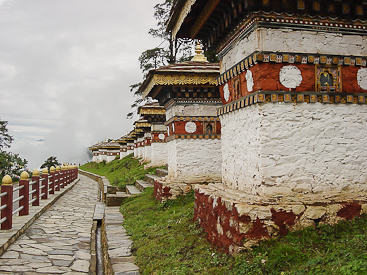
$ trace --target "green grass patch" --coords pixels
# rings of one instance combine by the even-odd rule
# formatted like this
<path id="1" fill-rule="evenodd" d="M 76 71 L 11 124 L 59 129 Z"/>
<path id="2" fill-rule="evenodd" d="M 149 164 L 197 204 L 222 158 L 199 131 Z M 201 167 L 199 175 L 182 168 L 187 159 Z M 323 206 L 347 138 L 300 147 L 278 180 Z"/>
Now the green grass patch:
<path id="1" fill-rule="evenodd" d="M 99 163 L 93 162 L 87 163 L 78 168 L 86 171 L 103 176 L 104 176 L 109 180 L 110 184 L 118 186 L 123 188 L 125 185 L 129 185 L 134 184 L 136 180 L 140 180 L 144 179 L 145 174 L 155 174 L 156 168 L 165 168 L 163 167 L 159 167 L 149 168 L 145 170 L 143 166 L 139 164 L 138 160 L 133 158 L 133 153 L 121 159 L 116 159 L 111 162 L 107 163 L 104 161 Z"/>
<path id="2" fill-rule="evenodd" d="M 291 232 L 286 236 L 264 242 L 250 250 L 233 257 L 224 254 L 209 245 L 202 230 L 193 219 L 194 197 L 193 193 L 165 203 L 160 203 L 154 198 L 152 188 L 137 197 L 131 198 L 123 203 L 121 210 L 125 218 L 124 226 L 134 242 L 133 246 L 137 259 L 137 263 L 143 274 L 262 274 L 367 274 L 367 219 L 365 215 L 350 222 L 342 222 L 334 226 L 322 225 L 315 228 L 306 228 L 300 231 Z"/>
<path id="3" fill-rule="evenodd" d="M 121 210 L 125 218 L 124 227 L 133 240 L 133 250 L 137 257 L 137 263 L 141 270 L 141 274 L 222 274 L 223 266 L 231 262 L 234 263 L 233 258 L 227 255 L 219 253 L 208 244 L 201 229 L 193 220 L 194 195 L 192 191 L 189 195 L 180 197 L 176 200 L 163 203 L 158 202 L 154 197 L 152 188 L 149 188 L 142 194 L 136 197 L 130 198 L 123 203 Z"/>
<path id="4" fill-rule="evenodd" d="M 342 222 L 334 226 L 326 225 L 320 225 L 315 228 L 306 228 L 300 231 L 291 232 L 286 236 L 264 242 L 251 250 L 243 251 L 238 255 L 232 257 L 222 253 L 210 245 L 206 240 L 205 234 L 193 219 L 194 205 L 194 196 L 193 192 L 176 200 L 163 203 L 158 202 L 154 197 L 152 187 L 139 195 L 125 200 L 121 207 L 125 219 L 123 225 L 133 240 L 133 252 L 136 256 L 136 262 L 140 268 L 141 274 L 227 274 L 232 275 L 251 274 L 292 274 L 296 275 L 313 274 L 340 274 L 344 275 L 355 274 L 367 274 L 367 216 L 363 215 L 349 222 Z"/>

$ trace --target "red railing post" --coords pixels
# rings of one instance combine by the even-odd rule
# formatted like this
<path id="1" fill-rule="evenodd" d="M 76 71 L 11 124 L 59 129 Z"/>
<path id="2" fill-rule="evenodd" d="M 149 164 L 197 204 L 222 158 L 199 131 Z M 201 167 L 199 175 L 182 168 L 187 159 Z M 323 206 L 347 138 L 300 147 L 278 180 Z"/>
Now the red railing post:
<path id="1" fill-rule="evenodd" d="M 23 188 L 19 190 L 19 196 L 24 196 L 24 198 L 23 199 L 19 201 L 19 207 L 22 207 L 23 205 L 23 208 L 19 213 L 20 216 L 29 215 L 29 174 L 25 171 L 24 170 L 21 174 L 19 184 L 19 186 L 24 186 Z"/>
<path id="2" fill-rule="evenodd" d="M 64 164 L 61 168 L 60 173 L 61 177 L 60 175 L 60 188 L 64 188 L 65 186 L 65 180 L 66 174 L 65 167 Z"/>
<path id="3" fill-rule="evenodd" d="M 56 168 L 55 174 L 54 178 L 55 176 L 55 182 L 54 180 L 55 186 L 55 191 L 60 191 L 60 168 L 58 165 Z"/>
<path id="4" fill-rule="evenodd" d="M 12 180 L 10 176 L 6 175 L 2 180 L 1 191 L 1 193 L 7 192 L 7 195 L 2 197 L 1 200 L 1 206 L 6 205 L 7 205 L 7 207 L 1 211 L 1 219 L 6 218 L 6 222 L 5 220 L 1 225 L 1 229 L 11 229 L 12 227 L 12 222 L 13 202 L 13 189 Z"/>
<path id="5" fill-rule="evenodd" d="M 41 190 L 41 194 L 43 193 L 44 195 L 40 198 L 43 199 L 48 199 L 48 188 L 49 190 L 48 181 L 48 169 L 46 168 L 45 167 L 42 171 L 42 175 L 41 177 L 43 180 L 41 184 L 42 187 L 42 185 L 44 186 Z"/>
<path id="6" fill-rule="evenodd" d="M 50 189 L 51 189 L 49 193 L 50 194 L 54 194 L 55 190 L 55 168 L 53 165 L 50 169 Z"/>
<path id="7" fill-rule="evenodd" d="M 78 172 L 79 170 L 77 166 L 75 166 L 76 171 L 75 178 L 76 179 L 78 179 Z"/>
<path id="8" fill-rule="evenodd" d="M 64 182 L 65 184 L 66 187 L 69 183 L 69 168 L 67 164 L 65 167 L 64 174 L 65 172 L 65 178 L 64 176 L 65 180 Z"/>
<path id="9" fill-rule="evenodd" d="M 35 169 L 32 174 L 32 182 L 36 182 L 32 185 L 32 191 L 35 190 L 36 190 L 33 194 L 32 199 L 36 198 L 36 199 L 32 204 L 32 206 L 39 206 L 40 190 L 40 180 L 39 182 L 40 176 L 39 171 L 36 169 Z"/>

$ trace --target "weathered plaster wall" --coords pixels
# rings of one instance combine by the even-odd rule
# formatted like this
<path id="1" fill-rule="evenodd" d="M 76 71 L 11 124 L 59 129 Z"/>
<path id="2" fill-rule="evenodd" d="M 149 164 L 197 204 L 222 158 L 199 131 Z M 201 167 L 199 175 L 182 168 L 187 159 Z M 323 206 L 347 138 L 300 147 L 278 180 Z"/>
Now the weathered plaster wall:
<path id="1" fill-rule="evenodd" d="M 287 52 L 298 53 L 319 53 L 337 55 L 367 56 L 367 36 L 351 35 L 332 33 L 290 30 L 284 29 L 268 29 L 258 28 L 247 37 L 237 43 L 234 48 L 229 51 L 222 59 L 220 71 L 222 73 L 255 51 Z"/>
<path id="2" fill-rule="evenodd" d="M 223 183 L 232 189 L 240 190 L 247 193 L 269 196 L 278 194 L 287 195 L 301 192 L 326 193 L 350 188 L 354 185 L 365 184 L 367 179 L 367 168 L 364 164 L 367 160 L 367 105 L 349 104 L 332 104 L 310 103 L 291 104 L 283 103 L 256 104 L 221 116 L 222 132 L 222 154 L 223 160 L 222 171 Z"/>
<path id="3" fill-rule="evenodd" d="M 143 147 L 144 153 L 144 160 L 147 161 L 151 161 L 151 146 L 145 146 Z"/>
<path id="4" fill-rule="evenodd" d="M 167 157 L 168 159 L 167 152 L 167 143 L 161 142 L 163 143 L 156 143 L 156 142 L 151 144 L 151 166 L 163 166 L 167 165 Z"/>
<path id="5" fill-rule="evenodd" d="M 210 185 L 195 185 L 195 208 L 194 219 L 198 221 L 204 229 L 207 234 L 207 239 L 213 244 L 221 248 L 230 253 L 237 253 L 243 248 L 248 248 L 256 244 L 261 240 L 267 239 L 281 235 L 285 235 L 290 230 L 298 230 L 305 227 L 314 226 L 318 224 L 334 224 L 342 220 L 350 220 L 363 213 L 366 213 L 367 205 L 365 201 L 345 202 L 345 200 L 339 201 L 319 200 L 317 205 L 312 201 L 300 201 L 296 199 L 291 203 L 287 204 L 276 202 L 267 205 L 262 201 L 254 204 L 252 200 L 250 203 L 243 202 L 233 194 L 228 194 L 227 190 L 220 184 Z M 362 188 L 360 194 L 365 198 L 367 188 Z M 162 192 L 162 197 L 166 194 Z M 357 194 L 354 198 L 358 198 Z"/>
<path id="6" fill-rule="evenodd" d="M 173 178 L 186 183 L 189 182 L 217 182 L 221 180 L 221 155 L 220 140 L 216 139 L 175 139 L 167 142 L 168 150 L 168 178 Z"/>
<path id="7" fill-rule="evenodd" d="M 151 127 L 151 131 L 166 131 L 166 127 L 163 123 L 161 124 L 152 124 Z"/>
<path id="8" fill-rule="evenodd" d="M 173 105 L 166 109 L 166 120 L 168 120 L 175 116 L 216 116 L 217 114 L 216 109 L 217 111 L 218 105 L 200 104 L 176 104 L 178 105 Z"/>

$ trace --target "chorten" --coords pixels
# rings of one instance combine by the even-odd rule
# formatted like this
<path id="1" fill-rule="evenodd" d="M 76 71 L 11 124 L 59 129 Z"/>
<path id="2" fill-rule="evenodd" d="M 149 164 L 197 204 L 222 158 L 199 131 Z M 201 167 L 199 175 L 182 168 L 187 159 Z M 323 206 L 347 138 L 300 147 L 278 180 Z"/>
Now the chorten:
<path id="1" fill-rule="evenodd" d="M 149 103 L 139 107 L 138 110 L 138 114 L 151 125 L 149 136 L 147 132 L 146 135 L 144 151 L 144 160 L 151 163 L 147 164 L 149 167 L 162 166 L 167 165 L 167 148 L 166 144 L 167 130 L 164 124 L 165 120 L 165 110 L 163 106 L 160 106 L 158 102 L 154 103 Z"/>
<path id="2" fill-rule="evenodd" d="M 366 21 L 367 1 L 328 0 L 322 1 L 299 0 L 295 1 L 286 0 L 232 1 L 175 0 L 167 27 L 174 37 L 201 39 L 207 48 L 216 51 L 220 59 L 220 75 L 217 79 L 223 105 L 218 111 L 222 128 L 222 183 L 196 186 L 195 217 L 205 229 L 211 242 L 233 253 L 244 247 L 248 247 L 260 240 L 284 234 L 291 230 L 323 223 L 332 224 L 344 219 L 349 220 L 367 210 L 367 166 L 367 107 L 366 103 L 367 81 L 367 26 Z"/>
<path id="3" fill-rule="evenodd" d="M 221 164 L 220 135 L 221 127 L 217 113 L 217 109 L 222 106 L 219 90 L 215 85 L 216 79 L 219 75 L 219 63 L 209 63 L 203 55 L 201 46 L 197 44 L 196 51 L 197 55 L 190 61 L 164 66 L 149 72 L 139 90 L 144 97 L 150 97 L 157 100 L 161 106 L 165 107 L 166 117 L 165 125 L 167 128 L 168 176 L 155 184 L 156 196 L 160 199 L 173 198 L 190 190 L 192 183 L 207 182 L 218 182 L 221 178 Z"/>

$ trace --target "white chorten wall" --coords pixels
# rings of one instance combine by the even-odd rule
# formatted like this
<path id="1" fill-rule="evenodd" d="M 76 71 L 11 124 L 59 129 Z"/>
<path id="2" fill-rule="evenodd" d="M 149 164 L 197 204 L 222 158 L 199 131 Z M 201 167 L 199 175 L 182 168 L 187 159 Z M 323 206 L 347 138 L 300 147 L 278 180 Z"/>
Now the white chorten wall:
<path id="1" fill-rule="evenodd" d="M 126 145 L 122 145 L 120 151 L 120 159 L 123 159 L 126 155 L 127 157 L 127 145 L 125 144 Z"/>
<path id="2" fill-rule="evenodd" d="M 308 53 L 313 54 L 318 53 L 336 55 L 367 56 L 367 38 L 366 36 L 346 34 L 318 32 L 288 30 L 284 29 L 270 29 L 258 28 L 249 35 L 248 37 L 241 40 L 225 55 L 221 61 L 220 72 L 222 73 L 251 54 L 256 51 L 285 52 L 303 53 L 306 54 Z"/>
<path id="3" fill-rule="evenodd" d="M 149 145 L 147 145 L 143 147 L 144 149 L 144 160 L 147 161 L 151 161 L 151 145 L 147 146 Z"/>
<path id="4" fill-rule="evenodd" d="M 175 139 L 167 142 L 168 156 L 168 178 L 179 178 L 183 183 L 208 182 L 219 182 L 221 179 L 221 140 L 217 139 Z"/>
<path id="5" fill-rule="evenodd" d="M 134 147 L 133 151 L 134 155 L 134 158 L 138 158 L 138 150 L 137 143 L 137 139 L 135 139 L 134 142 Z"/>
<path id="6" fill-rule="evenodd" d="M 144 139 L 144 137 L 139 137 L 137 141 L 138 142 L 137 155 L 138 158 L 143 158 L 144 148 L 144 146 L 140 145 L 143 143 Z"/>
<path id="7" fill-rule="evenodd" d="M 99 162 L 99 154 L 97 153 L 95 152 L 97 151 L 93 152 L 92 162 Z"/>
<path id="8" fill-rule="evenodd" d="M 103 162 L 104 160 L 107 161 L 107 150 L 105 149 L 100 149 L 99 152 L 100 153 L 99 156 L 99 162 Z"/>
<path id="9" fill-rule="evenodd" d="M 152 167 L 157 166 L 163 166 L 167 165 L 167 157 L 168 159 L 167 152 L 167 143 L 159 143 L 155 142 L 151 144 L 151 165 Z"/>
<path id="10" fill-rule="evenodd" d="M 195 138 L 185 139 L 175 138 L 167 141 L 168 173 L 167 179 L 173 179 L 187 183 L 202 182 L 220 182 L 221 178 L 221 143 L 220 139 L 204 139 Z M 183 104 L 173 105 L 166 110 L 166 120 L 168 121 L 173 117 L 189 116 L 204 117 L 216 117 L 218 105 L 202 104 L 194 104 Z M 188 129 L 191 127 L 185 127 L 185 134 L 194 134 L 197 129 L 193 121 L 185 123 L 188 125 L 193 125 L 196 129 Z M 177 133 L 173 126 L 174 133 L 169 133 L 169 135 L 173 135 Z"/>
<path id="11" fill-rule="evenodd" d="M 127 145 L 127 150 L 126 155 L 134 154 L 134 142 L 128 142 Z"/>
<path id="12" fill-rule="evenodd" d="M 296 105 L 284 103 L 267 103 L 255 105 L 229 113 L 221 115 L 222 131 L 222 151 L 223 163 L 222 167 L 223 183 L 232 189 L 254 194 L 265 195 L 281 194 L 286 195 L 296 192 L 311 192 L 315 193 L 337 191 L 359 184 L 365 184 L 367 180 L 367 167 L 363 164 L 367 162 L 367 110 L 366 105 L 348 104 L 301 103 Z"/>
<path id="13" fill-rule="evenodd" d="M 115 149 L 113 150 L 107 150 L 107 154 L 106 159 L 107 163 L 112 161 L 115 160 L 116 156 L 118 156 L 120 153 L 120 149 Z"/>
<path id="14" fill-rule="evenodd" d="M 154 167 L 155 166 L 163 166 L 167 165 L 167 144 L 165 141 L 167 128 L 163 123 L 161 124 L 152 124 L 151 127 L 151 131 L 152 135 L 150 150 L 150 162 L 151 160 L 150 166 Z M 157 141 L 154 139 L 158 139 Z"/>

